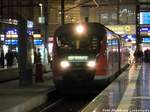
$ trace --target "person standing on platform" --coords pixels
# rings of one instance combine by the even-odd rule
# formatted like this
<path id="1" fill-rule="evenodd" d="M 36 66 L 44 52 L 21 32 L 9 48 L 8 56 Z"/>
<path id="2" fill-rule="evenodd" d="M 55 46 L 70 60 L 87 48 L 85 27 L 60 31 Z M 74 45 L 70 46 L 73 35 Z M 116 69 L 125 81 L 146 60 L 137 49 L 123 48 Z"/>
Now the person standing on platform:
<path id="1" fill-rule="evenodd" d="M 142 63 L 143 61 L 143 52 L 140 48 L 140 50 L 135 50 L 134 54 L 135 60 L 137 63 Z"/>
<path id="2" fill-rule="evenodd" d="M 144 61 L 146 62 L 150 62 L 150 50 L 147 48 L 144 52 Z"/>
<path id="3" fill-rule="evenodd" d="M 35 47 L 34 50 L 34 64 L 36 64 L 36 59 L 37 61 L 36 57 L 37 59 L 37 53 Z"/>
<path id="4" fill-rule="evenodd" d="M 35 52 L 35 57 L 36 61 L 35 59 L 36 63 L 35 61 L 36 67 L 35 76 L 36 74 L 35 78 L 35 81 L 38 82 L 43 82 L 44 81 L 43 78 L 43 69 L 41 61 L 41 55 L 39 47 L 36 54 Z"/>
<path id="5" fill-rule="evenodd" d="M 9 49 L 5 56 L 5 58 L 7 62 L 7 67 L 11 67 L 13 65 L 13 61 L 14 55 L 13 57 L 13 52 Z"/>
<path id="6" fill-rule="evenodd" d="M 0 55 L 0 64 L 3 69 L 5 65 L 4 61 L 5 61 L 4 53 L 3 48 Z"/>

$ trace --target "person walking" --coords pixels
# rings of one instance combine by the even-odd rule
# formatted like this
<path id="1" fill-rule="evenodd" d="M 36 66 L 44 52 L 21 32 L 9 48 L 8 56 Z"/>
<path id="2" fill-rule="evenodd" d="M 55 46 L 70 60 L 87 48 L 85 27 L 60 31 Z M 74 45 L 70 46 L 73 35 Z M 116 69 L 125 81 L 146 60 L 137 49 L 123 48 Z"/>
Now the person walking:
<path id="1" fill-rule="evenodd" d="M 0 64 L 3 69 L 5 66 L 4 60 L 5 61 L 4 53 L 3 49 L 2 49 L 0 57 Z"/>

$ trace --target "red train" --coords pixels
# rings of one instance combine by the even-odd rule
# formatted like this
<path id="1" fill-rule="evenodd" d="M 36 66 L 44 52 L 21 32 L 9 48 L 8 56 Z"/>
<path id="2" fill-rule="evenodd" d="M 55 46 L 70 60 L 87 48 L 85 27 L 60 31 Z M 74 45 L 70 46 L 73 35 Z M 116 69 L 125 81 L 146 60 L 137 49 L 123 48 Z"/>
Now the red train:
<path id="1" fill-rule="evenodd" d="M 84 23 L 80 24 L 76 23 L 69 23 L 61 26 L 57 29 L 54 35 L 53 56 L 52 67 L 53 73 L 53 77 L 56 88 L 62 92 L 68 92 L 85 91 L 87 90 L 91 92 L 95 90 L 99 89 L 105 86 L 111 82 L 112 80 L 118 76 L 118 72 L 127 65 L 128 65 L 128 51 L 121 37 L 110 30 L 103 25 L 99 23 Z"/>

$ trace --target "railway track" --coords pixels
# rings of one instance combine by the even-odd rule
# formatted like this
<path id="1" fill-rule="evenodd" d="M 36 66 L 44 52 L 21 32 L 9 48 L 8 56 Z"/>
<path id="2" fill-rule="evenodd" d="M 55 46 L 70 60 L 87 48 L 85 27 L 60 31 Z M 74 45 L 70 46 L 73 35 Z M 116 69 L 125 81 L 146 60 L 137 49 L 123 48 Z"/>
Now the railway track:
<path id="1" fill-rule="evenodd" d="M 91 95 L 74 95 L 64 96 L 63 94 L 63 96 L 57 93 L 53 96 L 51 94 L 50 98 L 51 97 L 47 103 L 37 108 L 30 112 L 78 112 L 93 99 L 96 95 L 92 94 L 93 95 L 89 94 Z"/>

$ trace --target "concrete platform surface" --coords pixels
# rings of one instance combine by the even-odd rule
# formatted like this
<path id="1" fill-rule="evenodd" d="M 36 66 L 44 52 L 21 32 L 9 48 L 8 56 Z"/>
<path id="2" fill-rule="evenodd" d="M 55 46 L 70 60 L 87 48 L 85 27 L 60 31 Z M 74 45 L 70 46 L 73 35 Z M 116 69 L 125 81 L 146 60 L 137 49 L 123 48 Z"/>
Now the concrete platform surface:
<path id="1" fill-rule="evenodd" d="M 0 86 L 0 112 L 28 112 L 34 108 L 38 106 L 47 101 L 48 96 L 48 92 L 53 90 L 54 89 L 54 85 L 51 79 L 51 72 L 49 72 L 44 74 L 44 82 L 40 83 L 35 83 L 35 81 L 32 82 L 34 83 L 30 86 L 24 87 L 19 86 L 19 80 L 12 81 L 5 83 L 1 83 Z M 33 79 L 34 81 L 34 78 Z"/>
<path id="2" fill-rule="evenodd" d="M 132 65 L 125 71 L 115 80 L 102 92 L 85 107 L 81 112 L 150 112 L 150 64 L 148 63 L 142 63 L 140 64 L 134 64 Z"/>

